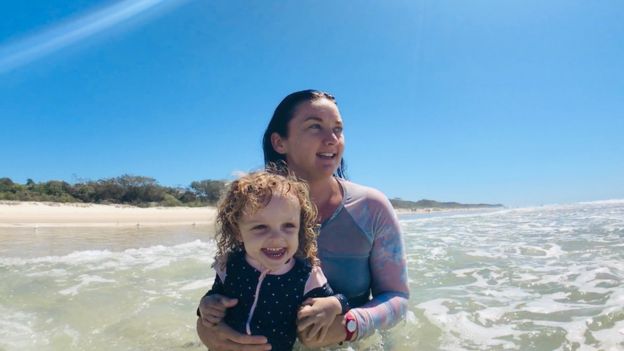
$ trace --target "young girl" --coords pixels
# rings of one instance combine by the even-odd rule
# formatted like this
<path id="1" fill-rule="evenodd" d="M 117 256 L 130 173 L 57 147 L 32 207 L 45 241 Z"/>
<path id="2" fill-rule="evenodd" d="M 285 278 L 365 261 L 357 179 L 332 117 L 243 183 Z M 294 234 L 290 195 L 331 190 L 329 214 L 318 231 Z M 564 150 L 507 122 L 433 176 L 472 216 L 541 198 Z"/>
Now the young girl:
<path id="1" fill-rule="evenodd" d="M 340 294 L 334 295 L 319 266 L 315 236 L 317 211 L 310 201 L 306 184 L 290 176 L 284 176 L 264 171 L 247 175 L 233 182 L 218 207 L 216 240 L 218 248 L 214 266 L 217 274 L 212 288 L 205 297 L 217 294 L 238 300 L 236 304 L 225 311 L 199 308 L 198 312 L 204 325 L 213 326 L 222 318 L 227 325 L 242 333 L 266 336 L 273 350 L 291 350 L 296 338 L 296 322 L 298 309 L 307 298 L 335 296 L 343 307 L 328 314 L 318 314 L 314 320 L 315 324 L 327 328 L 338 314 L 346 312 L 347 307 L 346 298 Z"/>

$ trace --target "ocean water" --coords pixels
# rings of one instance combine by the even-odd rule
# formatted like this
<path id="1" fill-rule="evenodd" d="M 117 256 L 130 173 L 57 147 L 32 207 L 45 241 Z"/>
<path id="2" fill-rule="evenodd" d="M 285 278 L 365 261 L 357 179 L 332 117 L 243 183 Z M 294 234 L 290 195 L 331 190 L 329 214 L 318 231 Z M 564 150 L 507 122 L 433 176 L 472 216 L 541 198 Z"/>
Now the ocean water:
<path id="1" fill-rule="evenodd" d="M 624 350 L 624 204 L 624 200 L 466 213 L 400 216 L 408 257 L 411 296 L 407 318 L 394 328 L 342 349 L 361 350 Z M 214 274 L 210 267 L 215 248 L 208 228 L 123 229 L 101 228 L 7 229 L 0 229 L 0 350 L 201 350 L 195 331 L 195 309 L 199 299 L 212 283 Z"/>

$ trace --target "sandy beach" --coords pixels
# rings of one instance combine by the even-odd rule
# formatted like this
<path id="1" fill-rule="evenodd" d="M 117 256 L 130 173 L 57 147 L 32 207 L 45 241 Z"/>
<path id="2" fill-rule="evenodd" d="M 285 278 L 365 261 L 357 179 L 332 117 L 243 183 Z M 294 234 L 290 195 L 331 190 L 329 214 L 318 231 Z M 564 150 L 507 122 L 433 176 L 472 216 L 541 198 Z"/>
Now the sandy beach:
<path id="1" fill-rule="evenodd" d="M 66 203 L 24 202 L 1 201 L 0 206 L 0 227 L 65 227 L 108 226 L 166 226 L 173 225 L 177 226 L 190 225 L 201 226 L 213 224 L 216 211 L 214 207 L 158 207 L 142 208 L 124 205 L 107 205 Z"/>
<path id="2" fill-rule="evenodd" d="M 213 225 L 217 209 L 213 207 L 158 207 L 142 208 L 125 205 L 108 205 L 73 203 L 32 202 L 0 201 L 0 227 L 31 227 L 35 228 L 42 227 L 54 227 L 143 226 L 178 226 L 191 225 L 200 226 Z M 460 212 L 481 210 L 483 209 L 458 209 L 426 208 L 416 210 L 396 209 L 397 214 L 423 214 L 435 212 Z"/>

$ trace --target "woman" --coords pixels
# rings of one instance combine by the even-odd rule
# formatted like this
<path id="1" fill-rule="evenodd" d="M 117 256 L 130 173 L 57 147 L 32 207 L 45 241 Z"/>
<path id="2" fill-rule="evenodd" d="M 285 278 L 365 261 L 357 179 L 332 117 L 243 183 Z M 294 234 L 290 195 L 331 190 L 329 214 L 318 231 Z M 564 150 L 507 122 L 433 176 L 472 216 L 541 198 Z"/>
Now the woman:
<path id="1" fill-rule="evenodd" d="M 278 105 L 264 135 L 263 148 L 266 165 L 282 162 L 293 172 L 308 183 L 312 200 L 318 209 L 321 228 L 318 243 L 321 266 L 333 290 L 346 296 L 351 310 L 335 316 L 334 321 L 326 330 L 310 323 L 312 316 L 325 315 L 341 304 L 345 312 L 345 303 L 333 297 L 308 299 L 298 314 L 299 340 L 307 346 L 317 347 L 361 339 L 371 334 L 377 329 L 387 329 L 401 320 L 405 313 L 409 296 L 404 248 L 397 219 L 387 198 L 379 191 L 349 182 L 344 179 L 344 164 L 342 158 L 344 147 L 343 123 L 334 97 L 327 93 L 313 90 L 306 90 L 290 94 Z M 200 307 L 202 318 L 198 318 L 197 329 L 200 339 L 212 350 L 270 350 L 265 337 L 238 334 L 220 322 L 227 308 L 236 304 L 237 300 L 213 295 L 203 298 Z"/>

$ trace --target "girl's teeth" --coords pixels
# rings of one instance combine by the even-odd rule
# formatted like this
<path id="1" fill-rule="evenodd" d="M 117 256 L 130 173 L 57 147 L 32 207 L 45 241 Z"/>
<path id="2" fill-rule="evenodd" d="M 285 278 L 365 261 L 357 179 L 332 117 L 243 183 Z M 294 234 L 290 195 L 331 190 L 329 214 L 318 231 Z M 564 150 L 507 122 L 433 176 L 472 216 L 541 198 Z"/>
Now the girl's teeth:
<path id="1" fill-rule="evenodd" d="M 266 255 L 274 257 L 280 257 L 286 253 L 286 249 L 284 248 L 265 248 L 261 250 L 266 254 Z"/>

